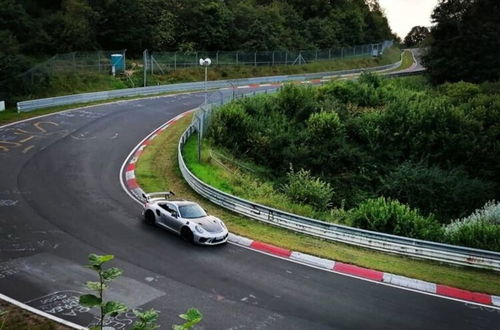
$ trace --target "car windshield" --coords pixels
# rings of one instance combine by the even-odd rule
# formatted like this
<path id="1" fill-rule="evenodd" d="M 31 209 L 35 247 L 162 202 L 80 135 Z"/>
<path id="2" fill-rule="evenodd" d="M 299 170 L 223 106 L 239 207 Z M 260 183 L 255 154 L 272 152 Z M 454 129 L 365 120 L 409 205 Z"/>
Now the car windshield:
<path id="1" fill-rule="evenodd" d="M 182 218 L 190 219 L 204 217 L 208 215 L 206 213 L 199 205 L 195 204 L 189 204 L 185 205 L 179 206 L 179 211 Z"/>

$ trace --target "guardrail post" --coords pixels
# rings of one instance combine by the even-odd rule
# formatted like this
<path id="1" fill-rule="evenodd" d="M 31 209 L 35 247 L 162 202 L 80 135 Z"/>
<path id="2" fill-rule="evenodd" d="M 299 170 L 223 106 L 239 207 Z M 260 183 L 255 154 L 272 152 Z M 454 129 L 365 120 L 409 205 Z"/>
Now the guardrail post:
<path id="1" fill-rule="evenodd" d="M 254 66 L 257 66 L 257 52 L 254 52 Z"/>

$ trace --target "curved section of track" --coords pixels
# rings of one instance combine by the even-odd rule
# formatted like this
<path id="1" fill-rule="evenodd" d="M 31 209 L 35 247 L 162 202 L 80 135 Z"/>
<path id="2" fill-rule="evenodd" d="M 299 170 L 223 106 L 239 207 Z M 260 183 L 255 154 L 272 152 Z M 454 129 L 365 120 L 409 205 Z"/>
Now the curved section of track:
<path id="1" fill-rule="evenodd" d="M 112 284 L 108 298 L 124 301 L 128 306 L 145 309 L 153 307 L 161 311 L 161 324 L 179 323 L 178 314 L 193 306 L 199 308 L 205 315 L 201 326 L 206 329 L 351 329 L 452 328 L 494 328 L 500 323 L 500 313 L 496 310 L 402 290 L 323 271 L 250 251 L 234 245 L 211 248 L 192 246 L 167 232 L 143 224 L 140 214 L 141 209 L 122 189 L 117 175 L 123 162 L 132 148 L 150 132 L 173 117 L 200 104 L 204 97 L 200 94 L 190 94 L 103 105 L 56 114 L 0 128 L 0 214 L 1 236 L 0 291 L 32 306 L 79 324 L 88 325 L 95 319 L 93 312 L 77 306 L 76 297 L 84 291 L 83 282 L 94 279 L 92 273 L 84 267 L 88 253 L 111 253 L 117 257 L 115 265 L 124 269 L 124 276 Z M 109 321 L 115 329 L 124 329 L 134 321 L 130 314 Z"/>

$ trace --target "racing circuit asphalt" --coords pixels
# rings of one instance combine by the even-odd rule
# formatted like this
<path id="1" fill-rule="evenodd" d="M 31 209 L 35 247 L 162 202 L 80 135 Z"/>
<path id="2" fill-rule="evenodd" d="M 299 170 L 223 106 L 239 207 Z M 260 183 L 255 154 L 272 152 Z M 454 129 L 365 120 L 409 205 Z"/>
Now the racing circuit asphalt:
<path id="1" fill-rule="evenodd" d="M 168 120 L 199 105 L 203 100 L 203 94 L 188 94 L 100 105 L 30 120 L 0 129 L 0 292 L 35 307 L 81 325 L 90 325 L 96 313 L 78 306 L 76 297 L 84 291 L 83 282 L 95 279 L 93 273 L 84 267 L 89 253 L 115 254 L 113 265 L 124 269 L 124 275 L 110 286 L 108 298 L 119 300 L 132 307 L 145 309 L 153 307 L 161 311 L 160 322 L 165 329 L 182 321 L 176 316 L 191 307 L 198 308 L 204 314 L 200 329 L 499 329 L 500 310 L 488 308 L 399 289 L 320 270 L 252 251 L 230 244 L 219 247 L 202 247 L 190 245 L 164 230 L 145 225 L 141 218 L 141 207 L 124 192 L 119 181 L 120 167 L 133 147 L 149 133 Z M 109 325 L 117 329 L 125 329 L 134 320 L 130 313 L 111 321 Z"/>

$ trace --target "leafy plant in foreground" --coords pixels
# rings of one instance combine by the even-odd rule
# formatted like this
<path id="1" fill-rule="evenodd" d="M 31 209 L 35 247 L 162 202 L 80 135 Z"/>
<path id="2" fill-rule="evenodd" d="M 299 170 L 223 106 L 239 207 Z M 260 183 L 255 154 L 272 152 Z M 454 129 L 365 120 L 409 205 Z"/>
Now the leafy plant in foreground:
<path id="1" fill-rule="evenodd" d="M 190 308 L 186 313 L 187 314 L 181 314 L 178 316 L 186 321 L 184 324 L 180 325 L 173 325 L 172 329 L 175 330 L 187 330 L 191 329 L 202 320 L 202 315 L 199 310 L 198 310 L 194 308 Z"/>
<path id="2" fill-rule="evenodd" d="M 99 324 L 92 329 L 102 329 L 105 316 L 116 316 L 127 311 L 129 308 L 122 303 L 114 301 L 104 301 L 104 292 L 108 287 L 109 283 L 120 276 L 123 271 L 115 267 L 112 267 L 107 269 L 103 269 L 103 264 L 112 260 L 115 256 L 111 255 L 103 255 L 89 254 L 88 259 L 89 263 L 87 267 L 95 271 L 98 276 L 99 281 L 88 281 L 85 286 L 90 290 L 95 292 L 95 294 L 87 294 L 80 296 L 79 302 L 83 306 L 92 308 L 96 307 L 100 309 Z"/>
<path id="3" fill-rule="evenodd" d="M 157 323 L 159 315 L 158 311 L 153 309 L 149 309 L 148 311 L 142 312 L 135 310 L 133 311 L 136 316 L 138 319 L 134 324 L 132 329 L 135 330 L 152 330 L 156 329 L 160 327 Z"/>

